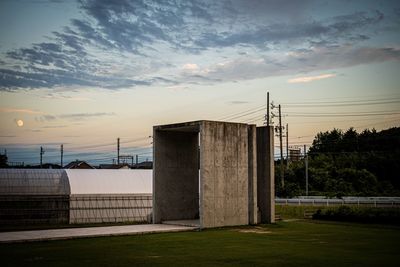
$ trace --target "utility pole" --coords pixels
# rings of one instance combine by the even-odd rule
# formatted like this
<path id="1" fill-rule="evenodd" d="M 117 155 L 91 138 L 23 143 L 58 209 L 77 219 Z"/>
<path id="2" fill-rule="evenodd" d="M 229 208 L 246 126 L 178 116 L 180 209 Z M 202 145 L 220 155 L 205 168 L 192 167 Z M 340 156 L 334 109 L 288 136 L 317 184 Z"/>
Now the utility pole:
<path id="1" fill-rule="evenodd" d="M 61 164 L 61 168 L 63 168 L 63 145 L 62 143 L 60 147 L 61 155 L 61 162 L 60 160 Z"/>
<path id="2" fill-rule="evenodd" d="M 42 168 L 42 161 L 43 155 L 45 152 L 42 146 L 40 148 L 40 168 Z"/>
<path id="3" fill-rule="evenodd" d="M 117 138 L 117 165 L 121 164 L 120 163 L 120 155 L 119 157 L 120 151 L 120 138 Z"/>
<path id="4" fill-rule="evenodd" d="M 281 185 L 283 189 L 284 187 L 284 173 L 283 156 L 283 152 L 282 135 L 282 129 L 281 112 L 281 107 L 280 103 L 278 107 L 279 109 L 279 130 L 280 148 L 280 167 Z"/>
<path id="5" fill-rule="evenodd" d="M 304 153 L 305 167 L 305 171 L 306 187 L 306 196 L 308 196 L 308 156 L 306 150 L 306 145 L 304 145 Z"/>
<path id="6" fill-rule="evenodd" d="M 269 99 L 269 92 L 267 92 L 267 108 L 266 121 L 266 125 L 269 126 L 270 120 L 270 114 Z"/>
<path id="7" fill-rule="evenodd" d="M 289 148 L 288 133 L 288 124 L 286 124 L 286 157 L 287 155 L 286 162 L 286 168 L 288 171 L 289 167 Z"/>

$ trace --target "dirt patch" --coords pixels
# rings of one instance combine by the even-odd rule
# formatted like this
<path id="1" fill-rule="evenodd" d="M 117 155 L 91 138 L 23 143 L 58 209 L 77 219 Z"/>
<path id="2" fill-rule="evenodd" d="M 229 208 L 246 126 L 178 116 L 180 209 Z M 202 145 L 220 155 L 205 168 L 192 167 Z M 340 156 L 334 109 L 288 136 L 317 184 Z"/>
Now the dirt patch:
<path id="1" fill-rule="evenodd" d="M 235 229 L 233 230 L 241 233 L 249 233 L 266 234 L 270 234 L 273 232 L 265 228 L 259 227 L 254 227 L 252 228 L 239 229 Z"/>

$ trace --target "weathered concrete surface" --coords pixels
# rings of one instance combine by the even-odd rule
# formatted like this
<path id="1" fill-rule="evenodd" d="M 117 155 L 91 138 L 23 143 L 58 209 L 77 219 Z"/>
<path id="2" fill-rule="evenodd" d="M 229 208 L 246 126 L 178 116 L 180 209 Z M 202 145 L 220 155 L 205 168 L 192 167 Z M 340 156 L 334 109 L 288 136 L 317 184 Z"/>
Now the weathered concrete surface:
<path id="1" fill-rule="evenodd" d="M 248 128 L 248 198 L 249 220 L 249 224 L 257 224 L 258 222 L 257 194 L 257 153 L 256 130 L 256 125 L 249 125 Z"/>
<path id="2" fill-rule="evenodd" d="M 261 213 L 260 220 L 261 223 L 275 223 L 275 201 L 274 178 L 274 134 L 272 126 L 266 127 L 257 127 L 257 199 L 258 207 Z"/>
<path id="3" fill-rule="evenodd" d="M 35 241 L 54 240 L 69 239 L 95 237 L 108 236 L 134 235 L 151 233 L 172 232 L 190 231 L 198 229 L 198 227 L 191 227 L 174 225 L 154 224 L 145 224 L 143 225 L 111 226 L 107 227 L 72 228 L 64 229 L 39 230 L 29 231 L 5 232 L 0 232 L 0 243 L 26 242 Z"/>
<path id="4" fill-rule="evenodd" d="M 257 205 L 261 205 L 263 222 L 273 222 L 273 173 L 273 144 L 272 135 L 261 134 L 263 127 L 259 130 L 255 125 L 209 121 L 197 121 L 185 123 L 158 126 L 154 126 L 154 134 L 153 211 L 153 222 L 184 220 L 196 219 L 195 211 L 199 211 L 200 227 L 205 228 L 237 225 L 256 224 L 258 211 Z M 200 198 L 198 198 L 198 162 L 200 162 Z M 257 169 L 258 162 L 264 166 Z M 200 147 L 200 160 L 198 153 L 198 147 Z M 260 192 L 262 200 L 257 199 Z M 261 160 L 257 162 L 259 154 Z M 261 190 L 256 189 L 261 186 Z"/>
<path id="5" fill-rule="evenodd" d="M 179 225 L 184 226 L 195 227 L 199 228 L 200 226 L 200 222 L 197 218 L 196 220 L 181 220 L 167 221 L 163 221 L 162 224 L 173 225 Z"/>
<path id="6" fill-rule="evenodd" d="M 200 226 L 203 228 L 236 225 L 245 225 L 249 223 L 248 214 L 248 133 L 247 124 L 205 121 L 201 123 L 200 142 L 200 164 L 201 170 L 200 174 L 201 192 Z"/>
<path id="7" fill-rule="evenodd" d="M 154 127 L 154 154 L 153 187 L 153 223 L 158 223 L 169 220 L 177 220 L 196 219 L 199 215 L 199 182 L 198 159 L 198 132 L 194 131 L 187 131 L 183 132 L 164 130 Z"/>

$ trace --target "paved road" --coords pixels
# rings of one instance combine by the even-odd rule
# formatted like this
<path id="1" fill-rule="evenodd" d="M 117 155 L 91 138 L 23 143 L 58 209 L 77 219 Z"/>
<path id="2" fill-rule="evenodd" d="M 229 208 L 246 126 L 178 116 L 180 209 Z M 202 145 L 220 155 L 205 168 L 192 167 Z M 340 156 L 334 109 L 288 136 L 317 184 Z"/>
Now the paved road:
<path id="1" fill-rule="evenodd" d="M 5 232 L 0 233 L 0 243 L 26 242 L 35 241 L 52 240 L 69 239 L 91 237 L 109 236 L 132 235 L 152 233 L 170 232 L 191 231 L 197 229 L 197 227 L 180 226 L 176 225 L 152 224 L 143 224 L 141 225 L 111 226 L 105 227 L 74 228 L 60 229 L 41 230 L 27 231 Z"/>

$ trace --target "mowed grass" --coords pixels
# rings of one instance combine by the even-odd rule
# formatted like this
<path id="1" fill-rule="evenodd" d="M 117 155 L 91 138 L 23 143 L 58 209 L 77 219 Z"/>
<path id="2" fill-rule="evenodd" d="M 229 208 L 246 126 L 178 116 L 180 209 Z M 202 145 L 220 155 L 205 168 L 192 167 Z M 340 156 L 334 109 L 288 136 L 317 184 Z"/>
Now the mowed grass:
<path id="1" fill-rule="evenodd" d="M 300 205 L 302 206 L 288 205 L 275 205 L 275 213 L 280 215 L 282 219 L 288 219 L 299 218 L 303 220 L 305 211 L 318 211 L 316 210 L 321 209 L 323 210 L 329 208 L 325 206 L 306 206 Z"/>
<path id="2" fill-rule="evenodd" d="M 0 244 L 1 266 L 158 266 L 313 266 L 400 266 L 400 228 L 396 227 L 355 224 L 320 223 L 311 221 L 296 221 L 253 227 L 244 227 L 215 229 L 198 232 L 171 233 L 118 237 L 93 238 L 57 241 L 9 244 Z"/>

